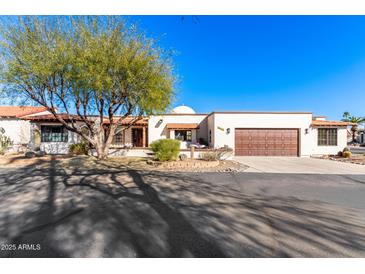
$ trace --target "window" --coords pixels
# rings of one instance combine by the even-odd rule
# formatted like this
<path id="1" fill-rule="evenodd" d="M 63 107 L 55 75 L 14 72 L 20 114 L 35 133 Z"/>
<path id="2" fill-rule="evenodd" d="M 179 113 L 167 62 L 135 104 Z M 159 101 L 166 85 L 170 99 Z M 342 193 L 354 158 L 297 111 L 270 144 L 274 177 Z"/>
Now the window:
<path id="1" fill-rule="evenodd" d="M 68 140 L 68 131 L 62 126 L 41 126 L 41 142 L 67 142 Z"/>
<path id="2" fill-rule="evenodd" d="M 124 138 L 123 133 L 125 132 L 121 131 L 123 132 L 118 132 L 118 133 L 114 135 L 113 143 L 116 144 L 124 144 Z"/>
<path id="3" fill-rule="evenodd" d="M 337 129 L 329 128 L 330 129 L 324 128 L 319 128 L 318 131 L 318 145 L 321 146 L 337 146 Z"/>
<path id="4" fill-rule="evenodd" d="M 192 141 L 192 131 L 190 130 L 175 130 L 175 139 L 182 141 Z"/>

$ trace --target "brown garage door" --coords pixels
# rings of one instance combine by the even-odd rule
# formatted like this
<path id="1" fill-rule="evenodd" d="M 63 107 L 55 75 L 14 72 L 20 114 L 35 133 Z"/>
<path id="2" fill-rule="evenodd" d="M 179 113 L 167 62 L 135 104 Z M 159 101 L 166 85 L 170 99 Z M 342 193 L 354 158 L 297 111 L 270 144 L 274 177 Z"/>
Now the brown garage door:
<path id="1" fill-rule="evenodd" d="M 298 135 L 298 129 L 235 129 L 235 155 L 240 156 L 298 156 L 298 142 L 299 144 Z"/>

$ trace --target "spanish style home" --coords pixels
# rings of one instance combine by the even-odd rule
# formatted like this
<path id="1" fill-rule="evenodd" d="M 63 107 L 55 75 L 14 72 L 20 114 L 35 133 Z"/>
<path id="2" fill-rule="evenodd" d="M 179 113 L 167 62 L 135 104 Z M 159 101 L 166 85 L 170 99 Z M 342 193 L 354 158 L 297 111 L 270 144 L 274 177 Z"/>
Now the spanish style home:
<path id="1" fill-rule="evenodd" d="M 324 116 L 313 116 L 311 112 L 212 112 L 208 114 L 197 114 L 190 107 L 180 106 L 173 109 L 170 113 L 145 117 L 132 126 L 123 130 L 123 123 L 114 138 L 111 153 L 118 155 L 125 155 L 125 151 L 141 151 L 146 150 L 151 142 L 164 138 L 180 139 L 182 151 L 193 146 L 198 150 L 226 147 L 232 148 L 235 156 L 291 156 L 306 157 L 314 155 L 336 154 L 347 146 L 347 128 L 350 123 L 339 121 L 327 121 Z M 53 116 L 42 107 L 0 106 L 0 127 L 4 128 L 8 136 L 13 140 L 15 145 L 28 147 L 32 149 L 39 149 L 51 154 L 68 154 L 69 145 L 81 141 L 79 136 L 65 129 Z M 63 118 L 67 120 L 67 115 L 63 114 Z M 128 120 L 123 122 L 128 124 Z"/>

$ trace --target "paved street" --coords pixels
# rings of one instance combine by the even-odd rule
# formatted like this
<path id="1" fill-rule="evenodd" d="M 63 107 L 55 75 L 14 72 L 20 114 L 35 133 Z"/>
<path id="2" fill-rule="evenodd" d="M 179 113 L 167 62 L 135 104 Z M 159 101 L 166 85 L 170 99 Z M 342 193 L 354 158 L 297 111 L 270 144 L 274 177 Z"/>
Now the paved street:
<path id="1" fill-rule="evenodd" d="M 65 169 L 54 161 L 49 165 L 12 169 L 0 168 L 0 244 L 41 244 L 41 251 L 0 251 L 1 257 L 209 257 L 365 257 L 365 174 L 292 174 L 261 172 L 223 173 L 172 173 L 142 172 L 125 169 Z"/>

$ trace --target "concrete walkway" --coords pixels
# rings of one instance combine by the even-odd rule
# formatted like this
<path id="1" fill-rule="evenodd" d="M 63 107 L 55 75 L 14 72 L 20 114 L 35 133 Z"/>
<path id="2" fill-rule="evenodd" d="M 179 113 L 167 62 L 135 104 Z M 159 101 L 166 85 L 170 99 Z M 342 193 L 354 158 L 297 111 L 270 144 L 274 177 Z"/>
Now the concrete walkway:
<path id="1" fill-rule="evenodd" d="M 244 171 L 246 172 L 273 173 L 290 173 L 313 174 L 365 174 L 365 165 L 360 165 L 348 163 L 339 162 L 330 160 L 310 158 L 284 157 L 235 157 L 234 160 L 250 167 Z"/>

